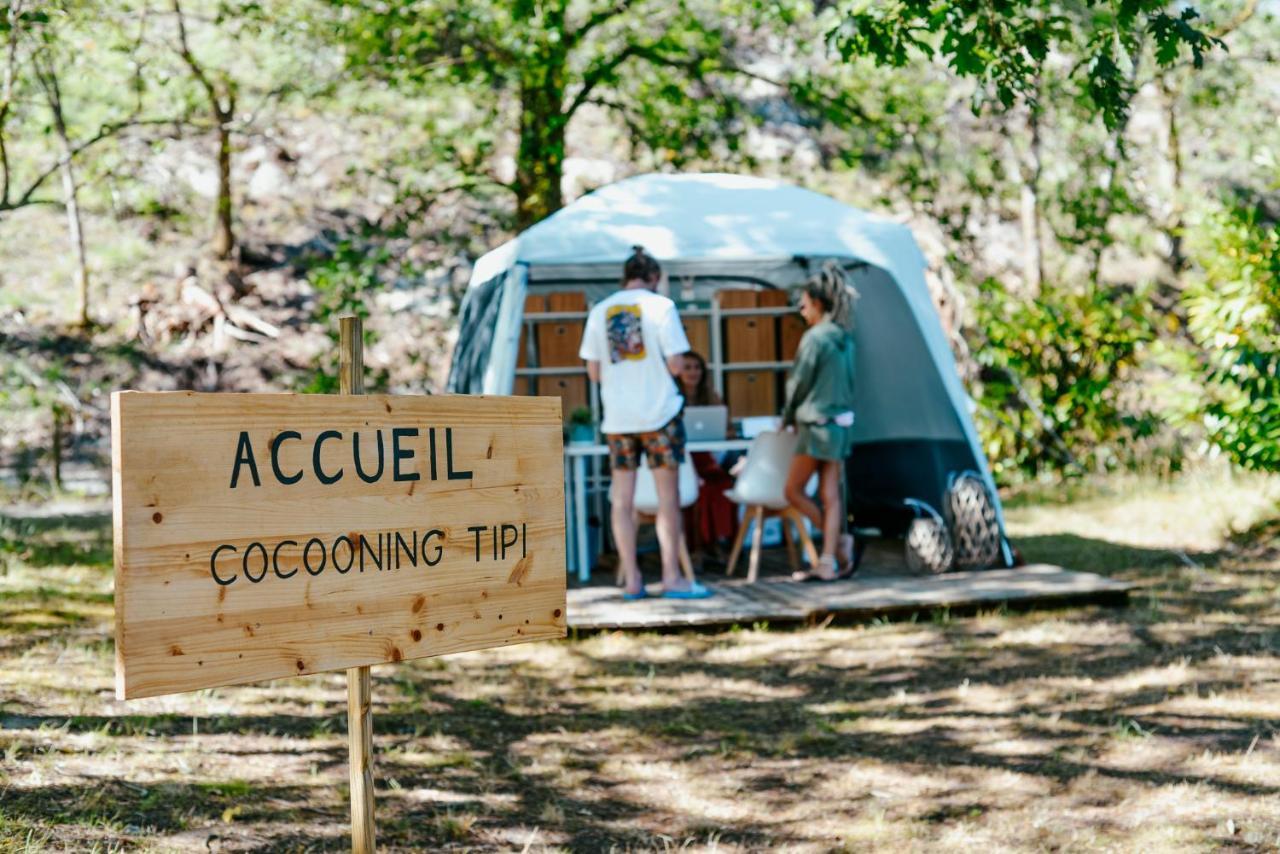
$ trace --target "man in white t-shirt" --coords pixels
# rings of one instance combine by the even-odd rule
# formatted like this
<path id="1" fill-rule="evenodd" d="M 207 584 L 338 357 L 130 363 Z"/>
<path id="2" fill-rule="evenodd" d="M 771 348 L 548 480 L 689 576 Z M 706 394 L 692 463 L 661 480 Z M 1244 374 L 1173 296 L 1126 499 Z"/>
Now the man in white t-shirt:
<path id="1" fill-rule="evenodd" d="M 612 471 L 611 506 L 612 528 L 625 580 L 624 599 L 643 599 L 646 594 L 636 557 L 635 486 L 641 453 L 646 454 L 654 478 L 659 504 L 656 524 L 661 554 L 664 597 L 688 599 L 709 597 L 710 591 L 700 584 L 682 579 L 678 563 L 681 522 L 678 491 L 678 469 L 685 457 L 685 432 L 681 417 L 683 398 L 673 378 L 683 368 L 682 356 L 690 347 L 673 301 L 652 291 L 662 276 L 658 262 L 638 246 L 624 265 L 623 288 L 593 307 L 588 317 L 579 354 L 586 362 L 590 380 L 599 383 L 603 414 L 602 430 L 609 445 Z"/>

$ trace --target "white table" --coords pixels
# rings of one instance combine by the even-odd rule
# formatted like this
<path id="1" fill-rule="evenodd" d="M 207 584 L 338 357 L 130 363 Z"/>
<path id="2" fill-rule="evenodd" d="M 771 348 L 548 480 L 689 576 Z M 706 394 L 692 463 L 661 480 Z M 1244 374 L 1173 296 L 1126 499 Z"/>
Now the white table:
<path id="1" fill-rule="evenodd" d="M 584 582 L 590 579 L 590 559 L 587 532 L 587 507 L 586 458 L 591 457 L 603 457 L 609 454 L 608 446 L 604 444 L 568 443 L 565 448 L 566 482 L 566 519 L 569 527 L 567 556 L 570 572 L 576 571 L 579 579 Z M 705 452 L 747 451 L 751 444 L 750 439 L 728 439 L 708 441 L 689 441 L 686 445 L 686 453 Z"/>

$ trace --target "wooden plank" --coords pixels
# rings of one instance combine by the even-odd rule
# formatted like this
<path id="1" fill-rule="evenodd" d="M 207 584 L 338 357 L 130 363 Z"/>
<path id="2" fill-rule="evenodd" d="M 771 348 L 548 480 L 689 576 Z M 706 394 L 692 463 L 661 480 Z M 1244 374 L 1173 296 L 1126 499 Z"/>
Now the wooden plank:
<path id="1" fill-rule="evenodd" d="M 710 358 L 710 342 L 709 319 L 704 317 L 696 317 L 688 318 L 682 317 L 682 322 L 691 350 L 703 356 L 704 360 Z"/>
<path id="2" fill-rule="evenodd" d="M 527 339 L 528 325 L 522 322 L 521 326 L 519 343 L 517 353 L 517 367 L 527 367 L 529 363 L 528 356 L 531 348 Z M 546 298 L 541 295 L 528 294 L 525 299 L 524 316 L 546 312 Z M 532 350 L 536 350 L 536 334 Z"/>
<path id="3" fill-rule="evenodd" d="M 538 328 L 537 334 L 539 367 L 563 367 L 582 366 L 582 361 L 578 355 L 585 325 L 583 321 L 556 321 L 536 324 Z"/>
<path id="4" fill-rule="evenodd" d="M 724 350 L 726 362 L 740 362 L 773 361 L 776 350 L 775 320 L 771 317 L 727 317 L 724 322 L 725 327 Z M 722 308 L 759 307 L 759 291 L 724 290 L 716 293 Z"/>
<path id="5" fill-rule="evenodd" d="M 732 419 L 760 415 L 774 415 L 778 412 L 777 393 L 777 375 L 771 371 L 727 371 L 725 375 L 725 397 Z M 724 320 L 724 352 L 727 363 L 750 361 L 773 361 L 776 353 L 776 332 L 774 319 L 769 317 L 731 317 Z M 715 294 L 722 308 L 741 308 L 758 307 L 762 291 L 750 290 L 721 290 Z"/>
<path id="6" fill-rule="evenodd" d="M 539 383 L 545 395 L 560 398 L 562 406 L 562 417 L 567 424 L 570 416 L 574 409 L 581 407 L 590 408 L 587 380 L 585 374 L 581 376 L 547 376 L 540 378 Z"/>
<path id="7" fill-rule="evenodd" d="M 565 583 L 563 471 L 560 403 L 552 398 L 345 396 L 118 392 L 112 398 L 117 630 L 117 694 L 125 699 L 303 674 L 563 636 Z M 363 468 L 356 469 L 354 445 L 357 431 Z"/>
<path id="8" fill-rule="evenodd" d="M 349 771 L 353 853 L 373 852 L 376 846 L 376 831 L 374 821 L 374 785 L 372 767 L 372 688 L 370 667 L 362 666 L 348 670 L 348 715 Z M 340 395 L 360 395 L 364 394 L 363 343 L 362 320 L 355 316 L 340 317 L 339 376 Z"/>
<path id="9" fill-rule="evenodd" d="M 372 686 L 370 668 L 366 666 L 348 670 L 348 721 L 350 790 L 352 835 L 352 851 L 356 854 L 372 854 L 376 846 L 376 832 L 374 822 L 374 785 L 372 767 Z"/>
<path id="10" fill-rule="evenodd" d="M 538 364 L 542 367 L 564 367 L 582 365 L 578 354 L 585 325 L 585 321 L 554 321 L 536 324 L 537 328 Z M 585 292 L 556 292 L 546 296 L 548 312 L 587 311 Z M 552 393 L 543 382 L 538 386 L 543 393 Z"/>
<path id="11" fill-rule="evenodd" d="M 924 610 L 992 606 L 1003 603 L 1048 605 L 1084 601 L 1115 601 L 1126 596 L 1133 585 L 1089 573 L 1068 571 L 1048 564 L 1009 569 L 927 576 L 857 578 L 829 584 L 800 584 L 788 581 L 748 583 L 741 581 L 703 581 L 716 592 L 710 599 L 687 601 L 652 598 L 635 602 L 623 602 L 616 587 L 594 587 L 571 590 L 568 595 L 569 626 L 586 630 L 625 628 L 645 629 L 740 624 L 756 622 L 798 622 L 832 614 L 845 617 L 866 618 Z"/>
<path id="12" fill-rule="evenodd" d="M 567 291 L 565 292 L 555 292 L 547 295 L 547 310 L 551 312 L 587 312 L 587 302 L 585 292 L 579 291 Z"/>
<path id="13" fill-rule="evenodd" d="M 764 289 L 756 292 L 757 296 L 757 306 L 762 307 L 780 308 L 788 306 L 790 300 L 790 291 L 783 289 Z"/>
<path id="14" fill-rule="evenodd" d="M 765 359 L 770 360 L 785 360 L 789 357 L 781 356 L 781 350 L 783 349 L 782 336 L 784 329 L 789 325 L 788 321 L 799 319 L 795 311 L 789 314 L 768 319 L 773 327 L 773 350 Z M 790 299 L 790 293 L 786 290 L 778 289 L 760 291 L 758 297 L 758 303 L 761 307 L 782 308 L 788 306 Z"/>
<path id="15" fill-rule="evenodd" d="M 776 415 L 780 408 L 777 402 L 777 374 L 772 371 L 735 371 L 725 373 L 726 402 L 732 418 L 762 415 Z"/>
<path id="16" fill-rule="evenodd" d="M 776 359 L 780 361 L 792 361 L 798 349 L 799 340 L 807 328 L 803 319 L 796 310 L 777 318 L 777 338 L 778 346 Z M 778 307 L 789 305 L 790 294 L 784 290 L 762 292 L 762 303 Z"/>
<path id="17" fill-rule="evenodd" d="M 557 321 L 538 324 L 538 357 L 540 367 L 555 367 L 578 366 L 582 364 L 578 354 L 585 325 L 585 321 Z M 559 292 L 547 295 L 548 310 L 552 312 L 587 311 L 585 292 Z M 543 394 L 557 394 L 543 382 L 538 385 Z"/>
<path id="18" fill-rule="evenodd" d="M 758 291 L 754 289 L 727 289 L 716 290 L 715 297 L 721 308 L 727 309 L 740 308 L 752 308 L 757 306 L 758 299 L 757 297 Z"/>

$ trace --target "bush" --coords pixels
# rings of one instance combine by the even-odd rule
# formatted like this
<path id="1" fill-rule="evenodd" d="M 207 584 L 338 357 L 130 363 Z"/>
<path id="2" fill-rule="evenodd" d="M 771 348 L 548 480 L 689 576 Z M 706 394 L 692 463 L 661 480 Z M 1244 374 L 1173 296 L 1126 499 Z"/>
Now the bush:
<path id="1" fill-rule="evenodd" d="M 1129 446 L 1155 433 L 1159 420 L 1137 402 L 1127 381 L 1132 377 L 1147 344 L 1157 337 L 1144 296 L 1125 288 L 1096 286 L 1078 292 L 1046 287 L 1036 299 L 1011 298 L 997 282 L 989 280 L 980 287 L 976 327 L 986 340 L 973 343 L 973 353 L 982 367 L 977 424 L 995 474 L 1005 482 L 1043 474 L 1080 473 L 1089 470 L 1114 468 L 1130 462 Z"/>
<path id="2" fill-rule="evenodd" d="M 1194 251 L 1203 276 L 1184 298 L 1190 332 L 1202 350 L 1201 369 L 1205 382 L 1205 398 L 1201 415 L 1208 439 L 1235 463 L 1249 469 L 1280 472 L 1280 224 L 1264 222 L 1256 206 L 1237 205 L 1210 218 Z"/>

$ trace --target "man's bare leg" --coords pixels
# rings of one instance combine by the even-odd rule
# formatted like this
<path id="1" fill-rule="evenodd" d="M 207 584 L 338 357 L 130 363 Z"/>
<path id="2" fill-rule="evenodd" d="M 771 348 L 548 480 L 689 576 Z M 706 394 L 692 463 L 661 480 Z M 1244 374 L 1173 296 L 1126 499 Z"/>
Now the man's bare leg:
<path id="1" fill-rule="evenodd" d="M 660 549 L 664 590 L 687 590 L 688 584 L 682 577 L 679 565 L 679 545 L 682 527 L 678 488 L 678 468 L 652 468 L 658 500 L 658 512 L 656 518 L 656 527 Z"/>
<path id="2" fill-rule="evenodd" d="M 611 520 L 613 534 L 623 575 L 626 593 L 639 593 L 643 588 L 643 580 L 637 564 L 636 541 L 637 537 L 634 502 L 636 471 L 623 469 L 615 467 L 612 472 L 611 499 Z"/>

